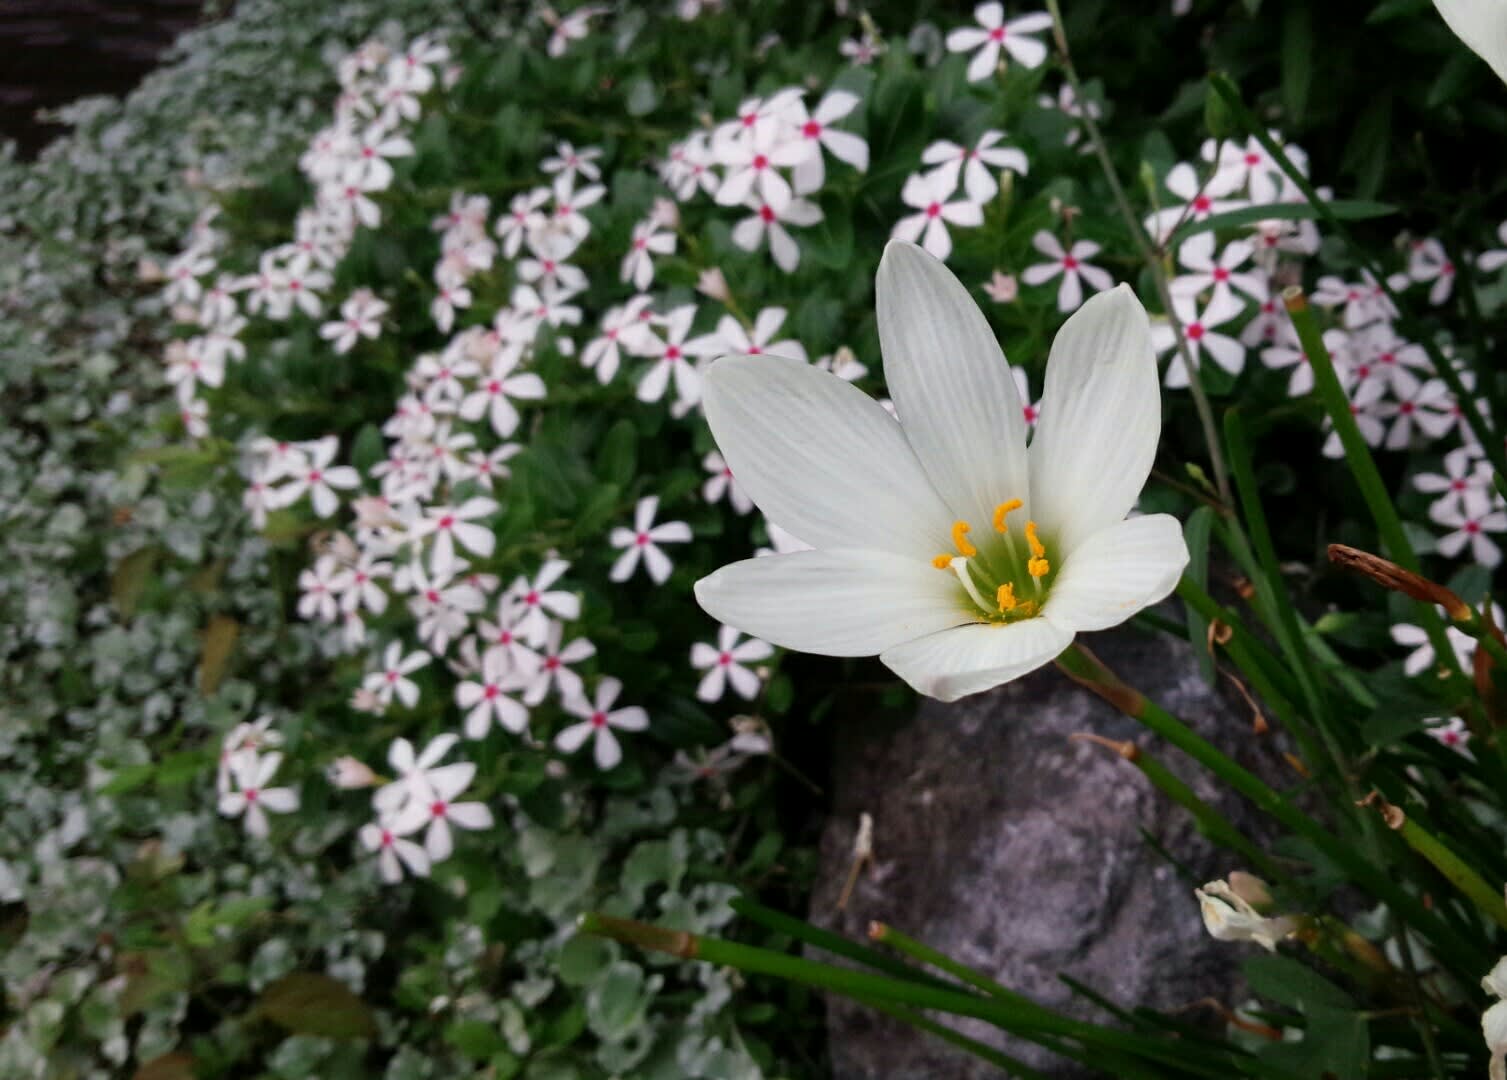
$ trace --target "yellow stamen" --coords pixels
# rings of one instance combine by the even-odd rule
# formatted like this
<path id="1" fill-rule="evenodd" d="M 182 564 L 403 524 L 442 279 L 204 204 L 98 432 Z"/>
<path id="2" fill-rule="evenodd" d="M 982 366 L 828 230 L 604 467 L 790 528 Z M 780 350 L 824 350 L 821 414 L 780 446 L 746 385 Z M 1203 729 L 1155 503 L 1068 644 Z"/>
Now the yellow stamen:
<path id="1" fill-rule="evenodd" d="M 1024 617 L 1033 617 L 1036 611 L 1036 603 L 1031 600 L 1022 600 L 1014 613 Z"/>
<path id="2" fill-rule="evenodd" d="M 1050 572 L 1050 562 L 1045 558 L 1032 558 L 1027 565 L 1028 572 L 1034 579 L 1039 579 Z"/>
<path id="3" fill-rule="evenodd" d="M 998 504 L 993 513 L 993 524 L 996 531 L 1002 533 L 1007 532 L 1006 516 L 1011 512 L 1022 507 L 1024 503 L 1019 499 L 1014 499 Z"/>
<path id="4" fill-rule="evenodd" d="M 1014 595 L 1014 583 L 1006 583 L 999 586 L 996 595 L 996 602 L 1001 613 L 1009 612 L 1016 608 L 1018 603 Z"/>
<path id="5" fill-rule="evenodd" d="M 977 548 L 967 540 L 966 535 L 970 530 L 970 525 L 965 521 L 959 520 L 954 522 L 951 532 L 952 539 L 958 551 L 963 557 L 968 558 L 977 554 Z"/>
<path id="6" fill-rule="evenodd" d="M 932 565 L 939 570 L 945 570 L 950 569 L 951 560 L 952 556 L 944 553 L 936 555 L 932 561 Z"/>
<path id="7" fill-rule="evenodd" d="M 1025 528 L 1025 535 L 1034 559 L 1041 559 L 1045 554 L 1045 548 L 1037 535 L 1037 527 L 1035 521 L 1028 521 Z"/>

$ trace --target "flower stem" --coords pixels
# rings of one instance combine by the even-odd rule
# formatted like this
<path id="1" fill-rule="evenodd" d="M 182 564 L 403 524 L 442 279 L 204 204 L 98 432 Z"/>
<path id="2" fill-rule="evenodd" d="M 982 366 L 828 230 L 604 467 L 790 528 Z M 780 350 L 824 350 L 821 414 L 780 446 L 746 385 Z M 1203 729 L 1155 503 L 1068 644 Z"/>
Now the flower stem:
<path id="1" fill-rule="evenodd" d="M 1186 726 L 1183 722 L 1122 681 L 1081 645 L 1072 645 L 1057 658 L 1056 664 L 1063 672 L 1191 757 L 1288 829 L 1310 841 L 1362 887 L 1394 909 L 1407 923 L 1431 937 L 1440 960 L 1467 982 L 1478 965 L 1479 948 L 1429 909 L 1415 896 L 1394 882 L 1384 869 L 1372 861 L 1351 842 L 1332 833 L 1319 822 Z"/>
<path id="2" fill-rule="evenodd" d="M 1221 1077 L 1232 1075 L 1233 1059 L 1246 1060 L 1239 1053 L 1197 1048 L 1068 1018 L 1039 1005 L 985 997 L 961 990 L 948 990 L 807 960 L 780 952 L 588 912 L 579 918 L 579 931 L 687 959 L 696 959 L 753 974 L 768 975 L 843 994 L 865 1002 L 881 1001 L 909 1009 L 930 1009 L 979 1019 L 1038 1043 L 1043 1035 L 1074 1039 L 1096 1050 L 1100 1062 L 1113 1055 L 1117 1075 L 1158 1080 L 1168 1074 L 1164 1066 L 1180 1067 L 1198 1076 Z M 1156 1062 L 1156 1070 L 1144 1063 Z"/>
<path id="3" fill-rule="evenodd" d="M 1313 373 L 1316 388 L 1343 446 L 1347 462 L 1391 558 L 1406 569 L 1417 573 L 1420 565 L 1385 484 L 1351 410 L 1349 400 L 1340 382 L 1316 319 L 1302 291 L 1295 287 L 1284 290 L 1283 301 Z M 1445 633 L 1444 624 L 1432 606 L 1419 604 L 1417 617 L 1428 633 L 1438 657 L 1456 673 L 1463 674 Z"/>
<path id="4" fill-rule="evenodd" d="M 1383 812 L 1383 820 L 1416 852 L 1432 865 L 1483 913 L 1503 928 L 1507 930 L 1507 905 L 1501 892 L 1489 885 L 1478 873 L 1410 816 L 1398 808 L 1388 806 Z"/>
<path id="5" fill-rule="evenodd" d="M 1189 376 L 1189 384 L 1209 455 L 1220 500 L 1227 505 L 1231 500 L 1229 481 L 1211 405 L 1201 382 L 1201 375 L 1195 364 L 1181 324 L 1174 312 L 1164 266 L 1160 256 L 1131 205 L 1117 174 L 1105 140 L 1090 110 L 1084 109 L 1081 120 L 1110 188 L 1116 207 L 1153 278 L 1161 305 L 1174 332 L 1178 349 Z M 1047 7 L 1053 22 L 1053 31 L 1065 77 L 1079 101 L 1085 101 L 1086 97 L 1071 57 L 1060 7 L 1059 0 L 1047 0 Z"/>

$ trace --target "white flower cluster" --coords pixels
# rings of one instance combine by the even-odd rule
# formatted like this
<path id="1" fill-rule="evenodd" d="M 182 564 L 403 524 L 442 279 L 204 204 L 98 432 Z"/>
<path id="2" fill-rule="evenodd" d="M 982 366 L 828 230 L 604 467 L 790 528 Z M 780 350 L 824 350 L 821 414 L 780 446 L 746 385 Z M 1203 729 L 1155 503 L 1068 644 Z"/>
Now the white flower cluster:
<path id="1" fill-rule="evenodd" d="M 822 211 L 811 198 L 826 184 L 826 154 L 862 172 L 868 168 L 869 150 L 864 138 L 834 126 L 856 109 L 861 99 L 850 91 L 830 89 L 813 108 L 808 109 L 803 88 L 787 87 L 765 97 L 744 100 L 735 118 L 716 125 L 710 132 L 698 131 L 672 146 L 659 174 L 680 202 L 689 202 L 701 192 L 711 196 L 719 206 L 739 207 L 749 212 L 732 230 L 733 242 L 750 253 L 767 246 L 773 260 L 786 274 L 796 271 L 802 252 L 787 226 L 805 228 L 822 222 Z"/>
<path id="2" fill-rule="evenodd" d="M 208 408 L 198 389 L 223 385 L 226 362 L 243 360 L 247 352 L 239 337 L 248 324 L 248 314 L 282 322 L 297 313 L 316 318 L 324 311 L 323 293 L 332 285 L 330 271 L 349 249 L 359 227 L 376 228 L 382 213 L 372 196 L 389 188 L 396 177 L 391 159 L 413 155 L 414 147 L 404 133 L 421 115 L 420 96 L 431 90 L 443 74 L 450 52 L 442 45 L 420 36 L 398 55 L 379 42 L 368 42 L 338 64 L 341 89 L 332 123 L 314 136 L 298 163 L 316 189 L 314 204 L 297 215 L 293 239 L 262 253 L 254 273 L 238 276 L 220 272 L 209 286 L 204 281 L 218 270 L 217 252 L 225 237 L 212 227 L 214 207 L 202 214 L 192 230 L 188 247 L 165 266 L 163 298 L 179 320 L 199 331 L 168 346 L 166 378 L 176 387 L 182 421 L 191 438 L 208 435 Z M 359 290 L 341 304 L 339 319 L 323 324 L 319 333 L 344 354 L 361 338 L 377 338 L 388 305 L 366 290 Z M 253 479 L 265 486 L 273 479 L 262 475 Z"/>

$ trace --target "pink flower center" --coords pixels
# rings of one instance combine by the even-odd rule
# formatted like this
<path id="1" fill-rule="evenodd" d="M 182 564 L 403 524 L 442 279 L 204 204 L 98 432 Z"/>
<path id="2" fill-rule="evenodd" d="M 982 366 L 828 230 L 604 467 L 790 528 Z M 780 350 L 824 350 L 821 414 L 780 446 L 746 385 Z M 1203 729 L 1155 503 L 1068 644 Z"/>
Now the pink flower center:
<path id="1" fill-rule="evenodd" d="M 426 591 L 424 595 L 426 600 L 432 604 L 439 604 L 441 601 L 441 595 L 435 590 L 431 589 Z"/>
<path id="2" fill-rule="evenodd" d="M 505 629 L 499 632 L 498 640 L 500 644 L 509 645 L 513 643 L 513 635 L 510 630 Z"/>
<path id="3" fill-rule="evenodd" d="M 1474 535 L 1479 534 L 1481 530 L 1480 524 L 1475 521 L 1467 521 L 1464 526 L 1464 530 L 1467 534 Z"/>
<path id="4" fill-rule="evenodd" d="M 1004 41 L 1007 33 L 1005 27 L 1001 26 L 990 31 L 989 36 L 989 40 L 996 43 Z"/>
<path id="5" fill-rule="evenodd" d="M 933 219 L 940 215 L 941 211 L 941 204 L 937 202 L 932 202 L 925 209 L 926 218 Z"/>
<path id="6" fill-rule="evenodd" d="M 554 656 L 550 656 L 545 661 L 543 666 L 546 671 L 554 671 L 559 669 L 561 665 L 559 658 Z"/>
<path id="7" fill-rule="evenodd" d="M 383 829 L 380 835 L 380 845 L 385 848 L 393 846 L 394 841 L 394 836 L 389 830 Z"/>
<path id="8" fill-rule="evenodd" d="M 648 534 L 640 531 L 635 537 L 635 544 L 640 547 L 643 547 L 648 545 L 650 541 Z"/>
<path id="9" fill-rule="evenodd" d="M 1466 490 L 1467 484 L 1462 480 L 1456 479 L 1451 482 L 1450 487 L 1452 491 L 1459 492 Z"/>
<path id="10" fill-rule="evenodd" d="M 447 809 L 447 804 L 441 800 L 437 800 L 431 804 L 430 809 L 432 816 L 438 818 L 445 816 Z"/>
<path id="11" fill-rule="evenodd" d="M 455 522 L 454 515 L 445 515 L 438 521 L 438 528 L 445 530 L 452 528 Z"/>
<path id="12" fill-rule="evenodd" d="M 1216 267 L 1213 272 L 1213 280 L 1216 282 L 1227 282 L 1230 277 L 1230 272 L 1226 269 L 1222 267 Z"/>
<path id="13" fill-rule="evenodd" d="M 815 138 L 819 137 L 822 131 L 822 126 L 816 120 L 808 120 L 804 125 L 802 129 L 803 135 L 807 138 Z"/>
<path id="14" fill-rule="evenodd" d="M 647 245 L 647 238 L 643 237 L 634 238 L 633 245 L 634 250 L 641 251 L 645 249 Z"/>
<path id="15" fill-rule="evenodd" d="M 483 696 L 485 700 L 490 701 L 495 699 L 499 693 L 499 689 L 497 685 L 493 684 L 487 684 L 484 688 Z"/>
<path id="16" fill-rule="evenodd" d="M 1399 412 L 1403 415 L 1411 415 L 1416 410 L 1416 405 L 1412 402 L 1403 401 L 1399 405 Z"/>
<path id="17" fill-rule="evenodd" d="M 400 677 L 400 673 L 395 670 L 389 670 L 385 672 L 385 676 L 387 683 L 392 684 L 396 683 Z"/>
<path id="18" fill-rule="evenodd" d="M 1078 260 L 1071 255 L 1065 255 L 1062 261 L 1063 270 L 1071 271 L 1076 270 L 1079 265 Z"/>
<path id="19" fill-rule="evenodd" d="M 1198 195 L 1194 200 L 1192 205 L 1194 210 L 1199 213 L 1206 213 L 1210 211 L 1212 204 L 1208 197 L 1203 195 Z"/>
<path id="20" fill-rule="evenodd" d="M 769 163 L 768 157 L 763 154 L 758 154 L 751 160 L 752 167 L 757 171 L 761 171 L 768 167 Z"/>
<path id="21" fill-rule="evenodd" d="M 322 479 L 322 472 L 318 469 L 314 469 L 309 472 L 308 477 L 309 483 L 314 484 L 320 483 Z"/>
<path id="22" fill-rule="evenodd" d="M 1026 422 L 1032 424 L 1036 423 L 1037 415 L 1037 410 L 1032 405 L 1023 406 L 1023 415 Z"/>
<path id="23" fill-rule="evenodd" d="M 670 345 L 666 350 L 664 357 L 667 360 L 672 362 L 680 359 L 682 355 L 679 346 L 674 345 Z"/>
<path id="24" fill-rule="evenodd" d="M 1260 163 L 1260 156 L 1254 153 L 1247 153 L 1244 158 L 1245 164 L 1249 167 L 1254 167 Z"/>
<path id="25" fill-rule="evenodd" d="M 1188 326 L 1186 332 L 1187 336 L 1190 340 L 1197 341 L 1201 339 L 1205 333 L 1205 328 L 1199 323 L 1194 322 Z"/>
<path id="26" fill-rule="evenodd" d="M 259 797 L 259 790 L 255 788 L 247 788 L 244 793 L 245 798 L 248 803 L 255 803 Z"/>
<path id="27" fill-rule="evenodd" d="M 769 206 L 765 205 L 760 207 L 759 211 L 759 215 L 762 220 L 767 223 L 772 222 L 776 220 L 775 212 Z"/>
<path id="28" fill-rule="evenodd" d="M 731 665 L 733 661 L 732 655 L 728 652 L 723 652 L 719 653 L 718 664 L 725 667 Z"/>
<path id="29" fill-rule="evenodd" d="M 500 381 L 494 379 L 488 382 L 486 388 L 488 393 L 494 395 L 500 394 L 502 389 Z"/>
<path id="30" fill-rule="evenodd" d="M 607 726 L 608 721 L 607 716 L 603 712 L 597 711 L 592 714 L 590 718 L 590 722 L 593 728 L 599 729 Z"/>

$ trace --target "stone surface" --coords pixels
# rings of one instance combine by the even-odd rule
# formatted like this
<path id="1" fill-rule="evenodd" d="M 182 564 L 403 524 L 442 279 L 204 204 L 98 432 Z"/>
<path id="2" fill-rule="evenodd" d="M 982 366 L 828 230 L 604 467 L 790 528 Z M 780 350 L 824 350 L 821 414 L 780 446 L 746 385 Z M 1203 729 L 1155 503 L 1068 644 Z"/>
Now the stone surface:
<path id="1" fill-rule="evenodd" d="M 1011 685 L 949 705 L 925 700 L 912 722 L 886 731 L 850 724 L 837 733 L 833 812 L 823 835 L 821 880 L 812 902 L 812 920 L 861 940 L 871 919 L 887 922 L 1042 1002 L 1099 1022 L 1108 1018 L 1076 1001 L 1057 973 L 1069 974 L 1122 1006 L 1177 1008 L 1210 995 L 1229 1001 L 1238 963 L 1255 947 L 1215 943 L 1203 930 L 1192 886 L 1241 867 L 1237 858 L 1214 848 L 1196 832 L 1188 815 L 1159 794 L 1134 767 L 1103 747 L 1068 740 L 1078 731 L 1135 741 L 1171 768 L 1250 835 L 1261 837 L 1264 822 L 1253 810 L 1127 718 L 1050 667 Z M 1249 707 L 1216 693 L 1201 680 L 1191 647 L 1165 636 L 1124 628 L 1090 637 L 1088 645 L 1109 667 L 1249 767 L 1276 776 L 1274 736 L 1253 737 Z M 835 1080 L 996 1077 L 999 1072 L 929 1036 L 839 999 L 828 1003 Z M 875 863 L 859 880 L 844 913 L 836 911 L 861 811 L 873 815 Z M 995 1043 L 1055 1076 L 1087 1076 L 1034 1046 L 1003 1039 L 987 1025 L 962 1024 L 966 1033 Z M 1199 879 L 1191 883 L 1142 840 L 1143 827 Z"/>
<path id="2" fill-rule="evenodd" d="M 133 87 L 177 35 L 197 23 L 205 0 L 0 0 L 0 137 L 14 138 L 28 157 L 63 129 L 38 121 L 36 113 L 94 93 L 121 94 Z"/>

